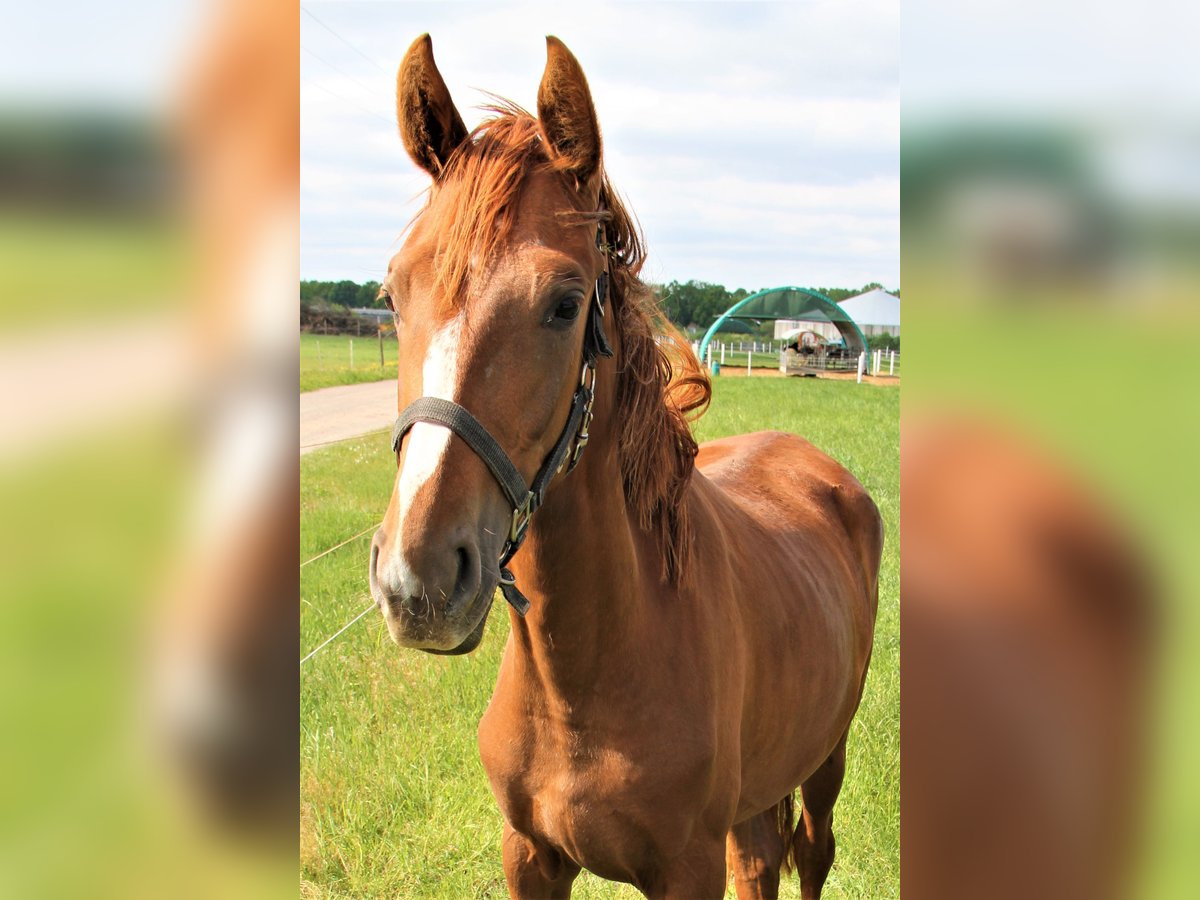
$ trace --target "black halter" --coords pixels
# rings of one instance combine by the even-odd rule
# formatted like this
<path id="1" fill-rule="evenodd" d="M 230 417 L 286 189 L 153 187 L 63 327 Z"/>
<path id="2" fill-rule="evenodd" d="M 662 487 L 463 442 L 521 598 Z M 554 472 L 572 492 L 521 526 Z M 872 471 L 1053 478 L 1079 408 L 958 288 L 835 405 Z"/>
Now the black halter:
<path id="1" fill-rule="evenodd" d="M 604 242 L 604 227 L 599 225 L 595 243 L 604 256 L 604 267 L 596 281 L 593 302 L 590 306 L 583 346 L 583 362 L 579 385 L 574 394 L 570 411 L 562 432 L 529 486 L 509 457 L 485 427 L 465 408 L 449 400 L 425 396 L 413 401 L 398 417 L 392 432 L 392 450 L 398 454 L 403 437 L 418 421 L 442 425 L 462 439 L 489 468 L 514 510 L 508 535 L 499 561 L 501 593 L 519 615 L 524 616 L 531 604 L 515 585 L 515 578 L 507 566 L 524 541 L 532 515 L 541 505 L 550 482 L 565 467 L 569 473 L 578 462 L 588 442 L 594 398 L 596 361 L 598 357 L 612 357 L 613 353 L 603 328 L 608 286 L 608 247 Z"/>

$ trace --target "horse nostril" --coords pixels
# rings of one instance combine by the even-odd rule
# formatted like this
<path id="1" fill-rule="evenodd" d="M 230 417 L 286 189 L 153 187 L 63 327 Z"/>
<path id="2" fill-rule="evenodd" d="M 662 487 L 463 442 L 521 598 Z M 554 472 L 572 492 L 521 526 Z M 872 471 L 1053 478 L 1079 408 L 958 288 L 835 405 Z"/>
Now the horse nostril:
<path id="1" fill-rule="evenodd" d="M 458 611 L 464 604 L 473 599 L 477 590 L 479 579 L 478 550 L 472 543 L 467 543 L 456 548 L 454 556 L 456 569 L 452 592 L 447 605 L 447 611 Z"/>
<path id="2" fill-rule="evenodd" d="M 427 600 L 423 592 L 421 595 L 410 595 L 406 596 L 402 599 L 400 604 L 405 612 L 412 617 L 420 617 L 424 612 L 427 606 Z"/>
<path id="3" fill-rule="evenodd" d="M 470 565 L 470 555 L 467 547 L 463 546 L 456 549 L 457 570 L 455 584 L 455 592 L 458 593 L 462 588 L 469 575 Z"/>
<path id="4" fill-rule="evenodd" d="M 372 593 L 376 591 L 378 582 L 377 579 L 377 569 L 379 552 L 378 535 L 372 542 L 370 550 L 369 567 L 369 583 Z"/>

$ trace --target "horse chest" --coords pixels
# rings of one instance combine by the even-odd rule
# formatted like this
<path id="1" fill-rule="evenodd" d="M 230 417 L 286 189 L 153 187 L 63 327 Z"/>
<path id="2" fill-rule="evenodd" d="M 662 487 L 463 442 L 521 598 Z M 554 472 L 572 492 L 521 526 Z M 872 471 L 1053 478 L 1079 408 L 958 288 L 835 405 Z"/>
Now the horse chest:
<path id="1" fill-rule="evenodd" d="M 645 870 L 655 859 L 676 854 L 686 842 L 698 817 L 703 814 L 703 791 L 693 789 L 698 766 L 664 762 L 654 747 L 622 748 L 599 746 L 577 735 L 562 735 L 525 745 L 535 747 L 523 766 L 501 765 L 510 775 L 493 783 L 499 803 L 513 828 L 557 847 L 582 866 L 604 877 L 626 880 Z"/>
<path id="2" fill-rule="evenodd" d="M 558 846 L 573 848 L 589 847 L 599 849 L 611 843 L 612 836 L 606 833 L 605 823 L 618 810 L 629 812 L 630 798 L 625 788 L 625 779 L 597 771 L 596 767 L 560 766 L 556 771 L 548 773 L 535 784 L 530 784 L 530 827 Z"/>
<path id="3" fill-rule="evenodd" d="M 698 810 L 690 809 L 688 803 L 664 804 L 655 800 L 663 789 L 648 773 L 619 754 L 602 751 L 592 763 L 574 762 L 558 766 L 530 788 L 530 829 L 593 872 L 609 878 L 629 878 L 644 870 L 654 858 L 673 854 L 684 844 Z"/>

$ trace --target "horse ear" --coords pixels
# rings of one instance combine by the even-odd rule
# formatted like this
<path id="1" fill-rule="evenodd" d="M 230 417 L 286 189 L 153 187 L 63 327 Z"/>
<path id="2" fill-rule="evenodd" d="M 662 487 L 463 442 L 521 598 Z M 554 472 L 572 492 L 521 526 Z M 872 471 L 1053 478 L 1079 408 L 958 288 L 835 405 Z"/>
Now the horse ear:
<path id="1" fill-rule="evenodd" d="M 574 176 L 580 185 L 587 184 L 600 169 L 601 155 L 601 136 L 589 88 L 581 66 L 564 44 L 557 37 L 547 36 L 547 62 L 538 93 L 537 106 L 540 123 L 553 159 Z"/>
<path id="2" fill-rule="evenodd" d="M 424 34 L 413 42 L 402 60 L 397 77 L 397 118 L 403 143 L 413 161 L 435 178 L 439 177 L 451 154 L 467 137 L 467 131 L 434 60 L 430 35 Z"/>

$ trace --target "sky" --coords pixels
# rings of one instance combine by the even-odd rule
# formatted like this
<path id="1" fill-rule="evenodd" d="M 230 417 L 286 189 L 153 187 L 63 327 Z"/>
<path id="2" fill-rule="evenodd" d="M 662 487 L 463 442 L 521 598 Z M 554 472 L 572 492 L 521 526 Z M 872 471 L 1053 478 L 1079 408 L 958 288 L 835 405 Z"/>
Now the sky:
<path id="1" fill-rule="evenodd" d="M 303 277 L 378 279 L 428 180 L 407 161 L 394 126 L 394 74 L 404 50 L 422 31 L 432 33 L 438 62 L 469 125 L 477 122 L 485 88 L 532 107 L 544 62 L 544 34 L 555 33 L 570 45 L 589 75 L 604 133 L 609 173 L 643 223 L 651 254 L 645 276 L 656 281 L 696 278 L 737 286 L 857 286 L 872 280 L 898 288 L 900 46 L 906 123 L 952 117 L 1095 117 L 1127 150 L 1114 163 L 1143 194 L 1196 201 L 1196 105 L 1200 90 L 1194 44 L 1200 7 L 1177 0 L 1140 5 L 1072 2 L 1036 5 L 1008 0 L 910 0 L 900 15 L 899 2 L 683 3 L 584 3 L 526 4 L 303 2 L 300 18 Z M 0 33 L 0 105 L 55 105 L 162 110 L 178 90 L 178 75 L 212 11 L 210 0 L 111 0 L 101 5 L 73 0 L 11 5 Z M 1165 164 L 1161 145 L 1182 146 Z M 1173 7 L 1167 29 L 1159 6 Z M 1163 130 L 1187 139 L 1160 141 Z"/>
<path id="2" fill-rule="evenodd" d="M 429 178 L 406 158 L 395 124 L 395 71 L 410 42 L 424 32 L 431 33 L 436 62 L 469 129 L 479 122 L 489 91 L 533 109 L 545 59 L 545 34 L 560 37 L 584 66 L 596 105 L 609 178 L 641 221 L 649 253 L 643 279 L 654 282 L 695 279 L 750 289 L 787 285 L 857 287 L 875 280 L 895 290 L 899 285 L 899 3 L 887 2 L 744 3 L 303 3 L 301 17 L 301 278 L 379 280 L 406 224 L 420 208 Z"/>

